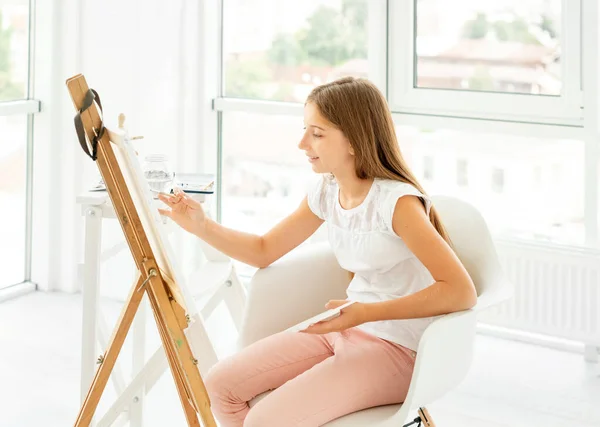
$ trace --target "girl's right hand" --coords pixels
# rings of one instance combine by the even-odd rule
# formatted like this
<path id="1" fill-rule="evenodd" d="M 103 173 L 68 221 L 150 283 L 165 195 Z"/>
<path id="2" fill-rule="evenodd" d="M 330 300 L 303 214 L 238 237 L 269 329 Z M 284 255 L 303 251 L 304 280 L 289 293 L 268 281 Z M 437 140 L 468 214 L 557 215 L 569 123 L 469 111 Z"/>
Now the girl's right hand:
<path id="1" fill-rule="evenodd" d="M 173 194 L 159 194 L 159 199 L 170 207 L 170 209 L 159 209 L 159 213 L 170 218 L 181 227 L 185 230 L 193 234 L 200 236 L 203 232 L 205 228 L 207 218 L 201 204 L 187 195 L 181 189 L 175 188 Z"/>

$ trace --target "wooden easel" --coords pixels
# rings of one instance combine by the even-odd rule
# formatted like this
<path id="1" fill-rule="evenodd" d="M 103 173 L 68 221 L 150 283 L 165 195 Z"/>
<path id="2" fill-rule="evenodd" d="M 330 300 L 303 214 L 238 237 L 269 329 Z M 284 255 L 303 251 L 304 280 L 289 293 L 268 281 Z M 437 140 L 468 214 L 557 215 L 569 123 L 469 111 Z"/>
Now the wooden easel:
<path id="1" fill-rule="evenodd" d="M 198 362 L 194 356 L 184 331 L 188 326 L 185 302 L 181 290 L 175 280 L 169 260 L 144 227 L 144 213 L 139 213 L 107 132 L 102 132 L 103 124 L 96 104 L 98 100 L 91 92 L 84 77 L 78 74 L 66 81 L 67 86 L 76 110 L 80 115 L 89 151 L 93 153 L 139 273 L 128 297 L 106 351 L 98 360 L 100 365 L 77 418 L 76 427 L 90 425 L 98 404 L 144 294 L 148 297 L 157 325 L 188 425 L 200 427 L 199 414 L 203 427 L 216 427 L 206 389 L 197 366 Z M 94 100 L 88 108 L 82 111 L 84 104 L 91 96 Z"/>

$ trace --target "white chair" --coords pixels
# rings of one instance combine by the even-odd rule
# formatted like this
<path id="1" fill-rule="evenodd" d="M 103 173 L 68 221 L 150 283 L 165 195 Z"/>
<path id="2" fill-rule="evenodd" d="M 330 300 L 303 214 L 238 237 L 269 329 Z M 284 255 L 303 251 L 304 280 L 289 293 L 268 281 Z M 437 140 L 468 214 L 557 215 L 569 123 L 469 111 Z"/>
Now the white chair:
<path id="1" fill-rule="evenodd" d="M 327 427 L 401 427 L 416 416 L 409 417 L 411 410 L 422 408 L 438 399 L 461 383 L 468 371 L 472 361 L 477 312 L 508 299 L 511 294 L 511 288 L 504 278 L 489 231 L 482 217 L 474 207 L 457 199 L 446 197 L 434 197 L 433 202 L 447 229 L 456 252 L 471 276 L 477 289 L 478 301 L 474 309 L 449 314 L 439 318 L 427 328 L 420 341 L 413 376 L 404 404 L 382 406 L 353 413 L 329 422 Z M 349 279 L 348 273 L 340 268 L 328 244 L 318 243 L 294 251 L 267 268 L 258 271 L 251 280 L 238 346 L 242 348 L 262 338 L 285 329 L 322 311 L 328 299 L 344 299 Z M 251 406 L 269 393 L 265 393 L 250 402 Z"/>

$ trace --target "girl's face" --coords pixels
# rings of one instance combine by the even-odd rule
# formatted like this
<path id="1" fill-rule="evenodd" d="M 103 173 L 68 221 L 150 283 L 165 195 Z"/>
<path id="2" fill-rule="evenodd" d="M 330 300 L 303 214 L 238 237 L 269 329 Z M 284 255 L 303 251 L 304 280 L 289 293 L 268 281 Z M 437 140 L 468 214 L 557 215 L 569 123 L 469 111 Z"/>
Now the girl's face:
<path id="1" fill-rule="evenodd" d="M 350 143 L 343 133 L 321 115 L 317 107 L 312 103 L 307 103 L 304 108 L 304 126 L 305 131 L 298 147 L 305 152 L 314 172 L 319 173 L 345 174 L 344 172 L 354 169 L 354 153 Z"/>

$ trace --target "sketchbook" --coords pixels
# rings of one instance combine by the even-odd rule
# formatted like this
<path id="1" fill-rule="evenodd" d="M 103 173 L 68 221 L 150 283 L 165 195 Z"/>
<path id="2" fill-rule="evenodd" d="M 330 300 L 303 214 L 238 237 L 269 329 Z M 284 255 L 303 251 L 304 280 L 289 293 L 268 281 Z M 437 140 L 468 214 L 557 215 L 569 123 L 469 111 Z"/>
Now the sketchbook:
<path id="1" fill-rule="evenodd" d="M 336 308 L 330 309 L 295 325 L 287 329 L 286 331 L 291 332 L 299 332 L 303 331 L 312 325 L 317 323 L 333 319 L 339 316 L 342 310 L 356 302 L 354 301 L 350 301 Z"/>

